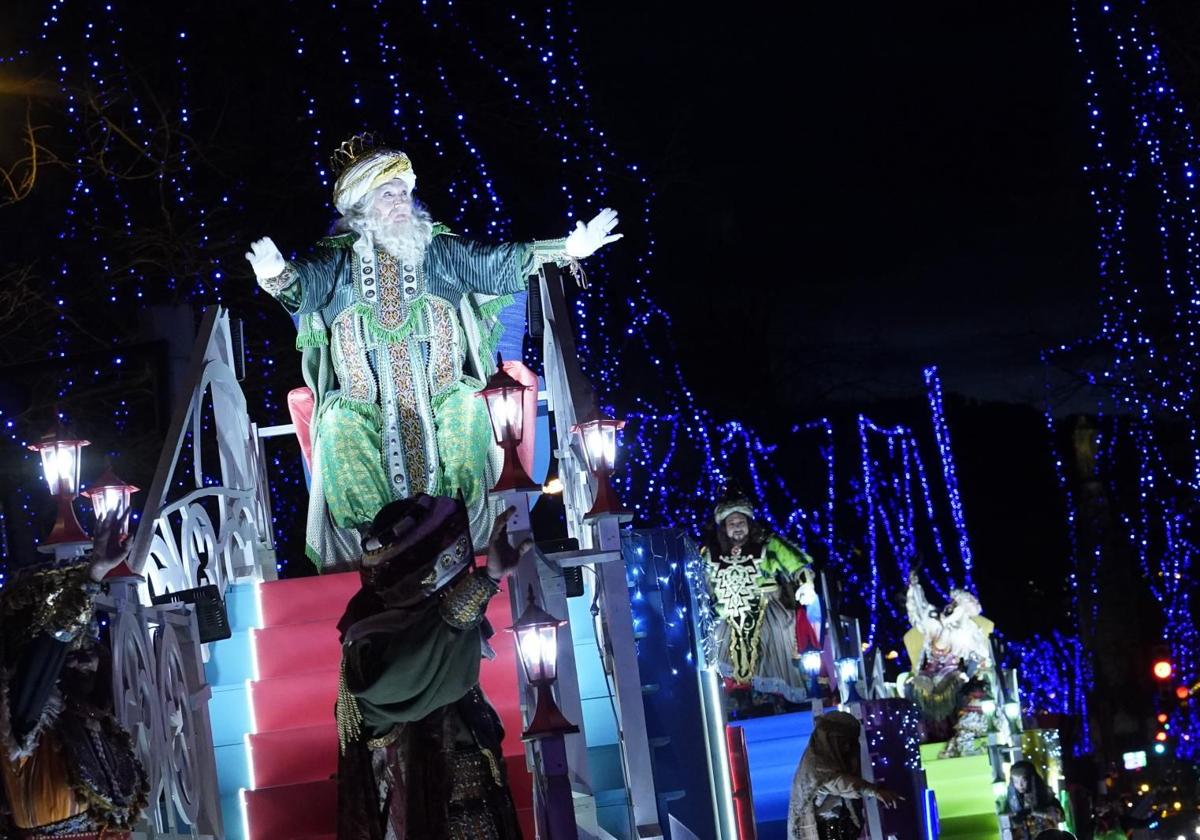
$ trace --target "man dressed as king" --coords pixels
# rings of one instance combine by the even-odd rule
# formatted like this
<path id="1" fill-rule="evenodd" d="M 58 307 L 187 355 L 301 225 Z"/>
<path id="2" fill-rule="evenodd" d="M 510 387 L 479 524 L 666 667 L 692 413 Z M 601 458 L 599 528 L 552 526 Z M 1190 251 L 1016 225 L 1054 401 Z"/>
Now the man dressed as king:
<path id="1" fill-rule="evenodd" d="M 298 318 L 297 346 L 303 354 L 304 378 L 314 394 L 310 499 L 306 553 L 320 569 L 357 563 L 360 535 L 386 503 L 423 493 L 463 498 L 469 512 L 471 533 L 487 535 L 493 514 L 486 495 L 500 467 L 483 400 L 474 397 L 487 375 L 501 328 L 496 317 L 545 262 L 567 266 L 618 239 L 616 212 L 606 209 L 563 239 L 489 245 L 455 236 L 412 197 L 417 178 L 410 159 L 401 151 L 373 146 L 362 135 L 342 145 L 334 157 L 334 204 L 341 216 L 334 235 L 319 241 L 310 257 L 288 262 L 270 237 L 253 242 L 247 256 L 260 286 Z"/>

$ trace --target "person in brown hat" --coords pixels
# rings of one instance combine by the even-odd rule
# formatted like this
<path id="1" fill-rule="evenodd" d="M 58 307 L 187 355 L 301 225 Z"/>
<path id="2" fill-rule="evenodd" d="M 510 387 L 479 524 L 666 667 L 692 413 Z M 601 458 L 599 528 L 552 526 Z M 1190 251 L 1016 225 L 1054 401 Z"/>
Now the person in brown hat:
<path id="1" fill-rule="evenodd" d="M 860 723 L 852 714 L 835 710 L 816 717 L 813 732 L 795 774 L 789 803 L 788 840 L 857 840 L 862 830 L 861 800 L 875 797 L 884 807 L 893 808 L 901 798 L 894 792 L 861 778 Z"/>
<path id="2" fill-rule="evenodd" d="M 378 513 L 363 542 L 362 587 L 349 603 L 339 625 L 343 647 L 341 676 L 336 711 L 341 750 L 338 773 L 338 840 L 510 840 L 521 837 L 500 751 L 503 734 L 500 720 L 479 686 L 480 660 L 491 632 L 484 616 L 490 599 L 518 563 L 519 552 L 508 543 L 507 522 L 513 508 L 497 516 L 489 537 L 486 566 L 476 568 L 465 506 L 453 498 L 422 495 L 388 504 Z"/>

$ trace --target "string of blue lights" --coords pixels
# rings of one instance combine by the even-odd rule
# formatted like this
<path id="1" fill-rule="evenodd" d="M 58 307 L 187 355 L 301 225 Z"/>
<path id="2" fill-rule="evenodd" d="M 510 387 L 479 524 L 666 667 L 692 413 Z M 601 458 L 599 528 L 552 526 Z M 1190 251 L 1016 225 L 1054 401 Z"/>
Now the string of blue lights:
<path id="1" fill-rule="evenodd" d="M 1163 612 L 1163 633 L 1180 677 L 1189 684 L 1198 678 L 1195 619 L 1191 609 L 1196 548 L 1186 536 L 1200 486 L 1200 458 L 1195 410 L 1198 362 L 1196 339 L 1200 310 L 1200 254 L 1197 250 L 1196 164 L 1200 156 L 1193 127 L 1166 63 L 1144 1 L 1136 4 L 1074 2 L 1071 17 L 1074 45 L 1082 62 L 1087 124 L 1092 136 L 1092 161 L 1083 167 L 1096 214 L 1100 318 L 1097 334 L 1047 351 L 1045 360 L 1075 369 L 1095 389 L 1100 428 L 1094 434 L 1095 474 L 1103 482 L 1127 549 L 1136 554 L 1143 576 Z M 1073 615 L 1080 617 L 1086 595 L 1086 617 L 1095 620 L 1099 602 L 1102 544 L 1082 529 L 1095 529 L 1095 523 L 1081 521 L 1082 501 L 1064 464 L 1064 457 L 1055 451 L 1055 469 L 1065 497 L 1073 567 L 1070 583 Z M 1185 757 L 1200 756 L 1200 717 L 1191 703 L 1173 711 L 1176 752 Z M 1054 419 L 1048 402 L 1047 423 L 1053 437 Z"/>

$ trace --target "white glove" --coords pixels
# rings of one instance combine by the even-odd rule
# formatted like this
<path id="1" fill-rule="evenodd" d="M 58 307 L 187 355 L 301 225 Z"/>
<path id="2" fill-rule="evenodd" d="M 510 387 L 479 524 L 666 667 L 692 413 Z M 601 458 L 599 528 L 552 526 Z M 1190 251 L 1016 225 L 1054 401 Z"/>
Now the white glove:
<path id="1" fill-rule="evenodd" d="M 250 246 L 251 250 L 245 253 L 245 257 L 250 263 L 257 279 L 264 280 L 277 277 L 284 271 L 285 262 L 282 254 L 270 237 L 264 237 L 253 242 Z"/>
<path id="2" fill-rule="evenodd" d="M 610 234 L 618 223 L 617 211 L 605 207 L 588 223 L 577 222 L 575 230 L 570 233 L 566 240 L 565 249 L 569 256 L 576 259 L 582 259 L 590 256 L 602 246 L 616 241 L 622 238 L 622 234 Z"/>

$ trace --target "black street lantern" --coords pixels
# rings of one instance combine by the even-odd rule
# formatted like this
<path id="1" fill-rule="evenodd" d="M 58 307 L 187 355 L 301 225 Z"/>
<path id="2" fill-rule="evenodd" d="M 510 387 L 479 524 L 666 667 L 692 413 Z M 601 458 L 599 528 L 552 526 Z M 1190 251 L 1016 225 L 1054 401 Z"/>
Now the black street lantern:
<path id="1" fill-rule="evenodd" d="M 551 615 L 537 605 L 530 585 L 527 606 L 519 618 L 510 629 L 516 636 L 518 650 L 529 684 L 535 687 L 537 692 L 535 711 L 526 730 L 522 734 L 522 739 L 527 740 L 578 732 L 578 727 L 565 719 L 554 700 L 551 687 L 557 676 L 558 628 L 568 623 Z"/>
<path id="2" fill-rule="evenodd" d="M 498 356 L 496 371 L 477 395 L 484 398 L 496 443 L 504 453 L 503 465 L 497 481 L 491 492 L 496 493 L 536 490 L 537 486 L 529 476 L 519 458 L 517 449 L 523 439 L 525 394 L 531 386 L 519 382 L 503 369 L 503 360 Z"/>

